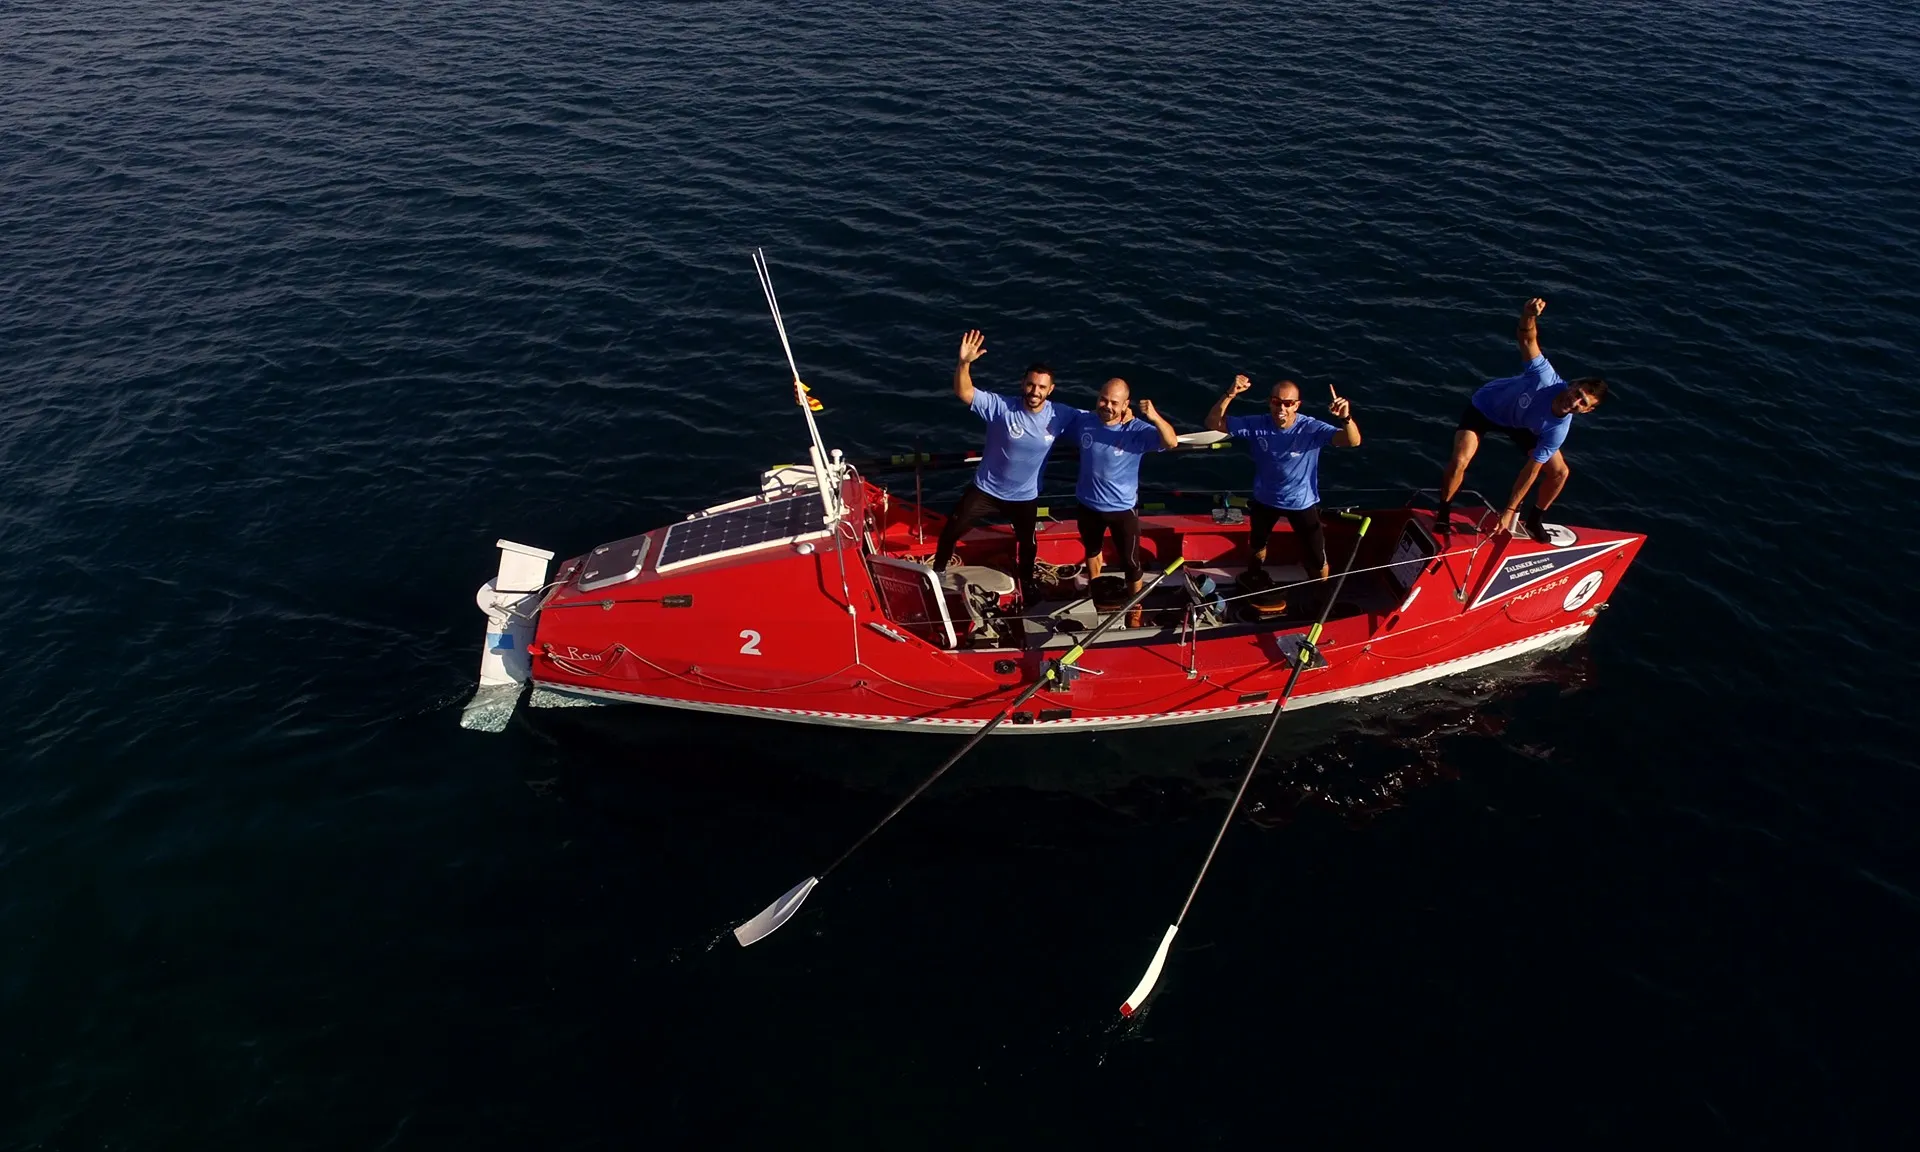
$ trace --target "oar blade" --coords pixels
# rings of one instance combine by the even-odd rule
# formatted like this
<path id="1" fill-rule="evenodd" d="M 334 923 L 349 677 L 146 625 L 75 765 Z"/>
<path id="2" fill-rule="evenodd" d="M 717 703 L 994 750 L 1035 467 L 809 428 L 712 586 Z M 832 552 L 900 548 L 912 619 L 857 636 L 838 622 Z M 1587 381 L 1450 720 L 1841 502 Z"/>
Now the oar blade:
<path id="1" fill-rule="evenodd" d="M 1122 1017 L 1130 1017 L 1145 1001 L 1151 993 L 1163 969 L 1172 943 L 1179 929 L 1179 924 L 1169 926 L 1144 976 L 1120 1008 Z"/>
<path id="2" fill-rule="evenodd" d="M 810 877 L 784 894 L 754 917 L 734 929 L 734 934 L 742 947 L 749 946 L 768 936 L 791 918 L 819 882 L 819 877 Z"/>

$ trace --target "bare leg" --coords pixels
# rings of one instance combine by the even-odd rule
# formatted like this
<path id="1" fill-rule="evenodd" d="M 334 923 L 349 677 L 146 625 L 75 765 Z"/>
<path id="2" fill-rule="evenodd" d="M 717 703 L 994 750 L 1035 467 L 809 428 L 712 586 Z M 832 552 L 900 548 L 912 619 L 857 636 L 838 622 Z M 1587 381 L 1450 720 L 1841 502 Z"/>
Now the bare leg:
<path id="1" fill-rule="evenodd" d="M 1544 466 L 1536 489 L 1535 500 L 1536 507 L 1542 512 L 1548 509 L 1564 488 L 1570 474 L 1570 468 L 1565 462 L 1561 451 L 1556 451 L 1553 456 Z"/>
<path id="2" fill-rule="evenodd" d="M 1087 577 L 1089 582 L 1101 576 L 1103 557 L 1101 551 L 1095 551 L 1087 556 L 1085 560 Z"/>
<path id="3" fill-rule="evenodd" d="M 1440 503 L 1448 505 L 1462 484 L 1468 465 L 1476 453 L 1479 445 L 1479 436 L 1470 430 L 1457 429 L 1454 436 L 1451 455 L 1444 469 L 1440 486 Z"/>

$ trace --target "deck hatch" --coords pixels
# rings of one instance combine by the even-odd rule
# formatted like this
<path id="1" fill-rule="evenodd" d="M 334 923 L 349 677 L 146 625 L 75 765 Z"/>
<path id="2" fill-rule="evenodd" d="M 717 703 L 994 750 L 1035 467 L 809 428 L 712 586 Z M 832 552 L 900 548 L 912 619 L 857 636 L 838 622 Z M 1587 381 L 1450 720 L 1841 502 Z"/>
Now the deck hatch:
<path id="1" fill-rule="evenodd" d="M 579 574 L 579 588 L 583 591 L 592 591 L 626 581 L 637 575 L 644 565 L 651 542 L 651 536 L 644 534 L 597 547 L 590 553 Z"/>
<path id="2" fill-rule="evenodd" d="M 666 571 L 691 563 L 733 555 L 767 545 L 826 535 L 818 496 L 812 493 L 801 496 L 754 504 L 698 516 L 667 528 L 655 570 Z"/>

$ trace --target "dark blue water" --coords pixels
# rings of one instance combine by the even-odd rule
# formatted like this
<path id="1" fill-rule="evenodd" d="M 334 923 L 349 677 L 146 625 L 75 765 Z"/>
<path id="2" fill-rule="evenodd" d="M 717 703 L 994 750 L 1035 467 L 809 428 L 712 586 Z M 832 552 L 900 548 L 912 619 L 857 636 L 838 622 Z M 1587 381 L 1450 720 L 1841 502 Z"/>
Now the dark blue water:
<path id="1" fill-rule="evenodd" d="M 7 1148 L 564 1148 L 805 1142 L 812 1146 L 1497 1143 L 1888 1147 L 1910 1142 L 1920 870 L 1911 665 L 1920 308 L 1920 31 L 1907 4 L 1569 2 L 1489 8 L 1416 4 L 978 4 L 936 15 L 878 5 L 256 2 L 242 5 L 91 3 L 0 9 L 0 589 L 13 656 L 0 717 L 0 1141 Z M 1560 658 L 1288 721 L 1142 1020 L 1114 1016 L 1185 890 L 1256 731 L 1237 726 L 992 744 L 861 851 L 777 938 L 744 953 L 722 934 L 838 851 L 950 744 L 631 710 L 524 713 L 498 737 L 459 730 L 483 626 L 471 602 L 501 535 L 573 553 L 738 493 L 804 443 L 746 251 L 765 245 L 829 441 L 853 453 L 971 446 L 979 428 L 946 391 L 957 334 L 988 331 L 981 382 L 1004 387 L 1027 359 L 1051 359 L 1068 400 L 1117 372 L 1187 428 L 1238 370 L 1351 395 L 1367 443 L 1326 465 L 1330 490 L 1430 485 L 1466 391 L 1514 367 L 1511 314 L 1525 295 L 1549 298 L 1541 339 L 1562 372 L 1606 374 L 1615 397 L 1573 431 L 1564 519 L 1647 532 L 1652 542 L 1590 640 Z M 1242 461 L 1154 461 L 1157 483 L 1243 486 Z M 1472 479 L 1500 492 L 1517 461 L 1493 445 Z"/>

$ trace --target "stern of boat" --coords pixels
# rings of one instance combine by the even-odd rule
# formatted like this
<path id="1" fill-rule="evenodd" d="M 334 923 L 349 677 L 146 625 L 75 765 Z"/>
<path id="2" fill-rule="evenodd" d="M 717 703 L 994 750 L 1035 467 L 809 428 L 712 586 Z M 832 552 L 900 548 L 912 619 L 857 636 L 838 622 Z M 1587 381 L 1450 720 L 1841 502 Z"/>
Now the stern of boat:
<path id="1" fill-rule="evenodd" d="M 460 726 L 477 731 L 496 732 L 504 730 L 532 673 L 529 653 L 552 552 L 502 539 L 495 542 L 500 552 L 497 575 L 478 588 L 475 602 L 488 619 L 481 654 L 478 689 L 462 711 Z"/>

